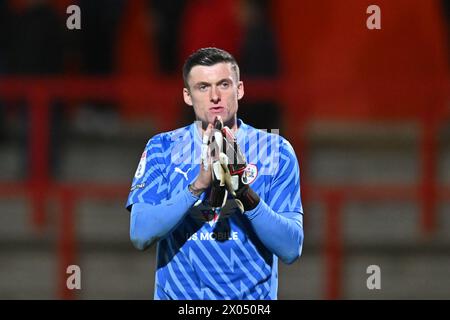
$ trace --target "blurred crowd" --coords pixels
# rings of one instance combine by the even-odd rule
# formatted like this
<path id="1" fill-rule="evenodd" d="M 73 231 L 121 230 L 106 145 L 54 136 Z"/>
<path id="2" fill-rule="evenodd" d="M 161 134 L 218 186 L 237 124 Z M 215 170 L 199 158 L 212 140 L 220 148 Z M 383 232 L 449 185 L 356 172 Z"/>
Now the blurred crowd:
<path id="1" fill-rule="evenodd" d="M 199 47 L 209 44 L 224 48 L 234 54 L 241 62 L 247 71 L 265 75 L 276 73 L 276 52 L 269 13 L 269 1 L 241 0 L 208 1 L 204 0 L 130 0 L 1 0 L 0 5 L 0 29 L 1 53 L 0 69 L 3 74 L 50 74 L 65 73 L 100 74 L 123 73 L 149 73 L 165 75 L 178 74 L 181 66 L 187 55 Z M 65 9 L 72 4 L 76 4 L 81 8 L 82 28 L 78 33 L 67 30 L 65 21 L 68 16 Z M 257 57 L 253 54 L 259 48 Z M 259 67 L 255 65 L 263 61 Z"/>
<path id="2" fill-rule="evenodd" d="M 279 71 L 279 60 L 270 12 L 270 0 L 224 0 L 220 1 L 198 0 L 31 0 L 0 0 L 0 77 L 17 76 L 142 76 L 181 77 L 181 67 L 186 57 L 200 47 L 215 46 L 231 52 L 239 61 L 242 73 L 246 78 L 259 77 L 276 77 Z M 267 103 L 249 104 L 242 109 L 241 115 L 252 114 L 252 125 L 262 128 L 280 128 L 280 114 L 276 103 L 269 101 Z M 53 168 L 57 168 L 59 147 L 63 142 L 66 112 L 62 101 L 53 101 L 51 107 L 51 137 Z M 21 146 L 27 151 L 28 115 L 26 100 L 7 104 L 0 99 L 0 124 L 5 124 L 11 112 L 19 118 Z M 86 127 L 88 121 L 94 121 L 95 115 L 114 112 L 117 102 L 84 101 L 85 108 L 77 108 L 80 113 L 87 113 L 81 122 Z M 74 3 L 81 8 L 81 30 L 67 30 L 66 20 L 69 16 L 65 9 Z M 192 118 L 192 114 L 186 109 L 185 119 Z M 268 112 L 274 117 L 267 117 Z M 257 108 L 259 112 L 252 112 Z"/>
<path id="3" fill-rule="evenodd" d="M 11 76 L 142 76 L 179 78 L 181 86 L 181 67 L 186 57 L 200 47 L 215 46 L 229 51 L 238 59 L 244 80 L 252 78 L 276 78 L 282 70 L 280 61 L 311 58 L 300 66 L 303 73 L 316 69 L 303 67 L 308 63 L 329 60 L 329 53 L 318 47 L 323 54 L 315 60 L 306 54 L 298 58 L 298 47 L 314 44 L 306 31 L 301 38 L 293 38 L 297 42 L 305 41 L 305 44 L 296 45 L 296 51 L 287 57 L 285 51 L 282 60 L 272 11 L 275 0 L 0 0 L 0 79 Z M 282 109 L 278 101 L 251 103 L 243 101 L 239 116 L 245 119 L 251 118 L 251 124 L 258 128 L 282 128 Z M 5 137 L 9 113 L 15 112 L 21 127 L 22 148 L 27 149 L 27 101 L 18 101 L 13 105 L 0 100 L 0 137 Z M 64 101 L 53 101 L 51 106 L 52 159 L 57 159 L 57 146 L 62 144 L 65 116 Z M 80 116 L 79 126 L 82 128 L 94 121 L 96 115 L 108 115 L 117 108 L 117 102 L 85 101 L 86 108 L 76 108 Z M 66 20 L 69 16 L 65 9 L 73 3 L 81 8 L 81 30 L 67 30 Z M 450 1 L 441 0 L 442 12 L 450 26 Z M 103 124 L 106 129 L 112 128 L 111 122 L 100 119 L 97 124 Z M 192 120 L 193 115 L 186 107 L 187 113 L 183 118 Z M 285 11 L 289 6 L 284 2 Z"/>

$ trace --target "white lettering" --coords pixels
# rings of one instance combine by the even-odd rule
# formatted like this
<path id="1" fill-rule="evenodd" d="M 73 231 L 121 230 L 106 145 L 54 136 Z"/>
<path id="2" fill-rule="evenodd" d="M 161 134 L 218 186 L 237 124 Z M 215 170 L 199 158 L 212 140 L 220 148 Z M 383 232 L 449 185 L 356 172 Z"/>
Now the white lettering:
<path id="1" fill-rule="evenodd" d="M 81 270 L 79 266 L 77 265 L 69 265 L 66 270 L 66 274 L 72 274 L 67 278 L 66 285 L 69 290 L 71 290 L 75 289 L 80 290 L 81 288 Z"/>
<path id="2" fill-rule="evenodd" d="M 75 5 L 71 5 L 67 7 L 66 12 L 68 14 L 72 14 L 67 18 L 66 23 L 66 25 L 69 30 L 73 30 L 76 29 L 80 30 L 81 28 L 81 11 L 79 6 Z"/>
<path id="3" fill-rule="evenodd" d="M 379 266 L 377 265 L 369 265 L 367 268 L 366 272 L 367 274 L 371 274 L 368 278 L 366 282 L 366 285 L 369 290 L 377 289 L 381 289 L 381 270 Z"/>
<path id="4" fill-rule="evenodd" d="M 213 240 L 223 241 L 226 240 L 233 240 L 235 241 L 239 239 L 238 234 L 238 232 L 230 232 L 232 233 L 226 232 L 216 232 L 218 233 L 210 232 L 206 232 L 204 233 L 200 233 L 199 237 L 196 233 L 191 235 L 186 233 L 186 237 L 187 241 L 196 240 L 208 240 L 206 241 Z"/>
<path id="5" fill-rule="evenodd" d="M 372 14 L 367 18 L 366 23 L 366 25 L 369 30 L 377 29 L 381 29 L 381 10 L 379 6 L 375 5 L 371 5 L 367 8 L 366 13 L 368 14 Z"/>

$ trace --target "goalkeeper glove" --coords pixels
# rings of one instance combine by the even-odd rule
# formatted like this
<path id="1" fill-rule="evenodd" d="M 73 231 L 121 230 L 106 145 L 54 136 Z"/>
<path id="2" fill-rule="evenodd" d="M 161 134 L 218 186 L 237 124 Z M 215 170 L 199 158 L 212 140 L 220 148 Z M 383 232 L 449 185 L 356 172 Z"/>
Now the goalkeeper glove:
<path id="1" fill-rule="evenodd" d="M 236 139 L 231 130 L 227 127 L 222 127 L 223 144 L 223 151 L 220 155 L 220 163 L 225 174 L 225 183 L 228 190 L 234 197 L 241 211 L 242 212 L 252 210 L 259 204 L 260 200 L 259 196 L 257 195 L 249 185 L 251 172 L 250 168 L 247 164 L 246 160 L 239 147 Z"/>
<path id="2" fill-rule="evenodd" d="M 214 208 L 219 208 L 224 207 L 228 196 L 228 192 L 225 181 L 227 177 L 226 172 L 221 164 L 221 159 L 223 159 L 223 142 L 224 142 L 222 130 L 223 128 L 223 123 L 220 118 L 216 117 L 214 124 L 213 132 L 210 139 L 209 144 L 210 153 L 211 161 L 212 183 L 209 198 L 209 204 Z"/>

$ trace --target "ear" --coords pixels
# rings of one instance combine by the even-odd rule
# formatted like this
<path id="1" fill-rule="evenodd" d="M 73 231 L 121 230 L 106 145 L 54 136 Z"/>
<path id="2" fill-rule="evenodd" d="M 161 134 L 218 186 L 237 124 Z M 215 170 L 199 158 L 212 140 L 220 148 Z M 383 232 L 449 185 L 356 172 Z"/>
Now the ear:
<path id="1" fill-rule="evenodd" d="M 237 88 L 238 92 L 238 100 L 240 100 L 244 95 L 244 85 L 242 81 L 239 81 L 238 84 Z"/>
<path id="2" fill-rule="evenodd" d="M 183 88 L 183 95 L 184 101 L 187 105 L 192 106 L 193 106 L 193 105 L 190 93 L 188 89 L 187 88 Z"/>

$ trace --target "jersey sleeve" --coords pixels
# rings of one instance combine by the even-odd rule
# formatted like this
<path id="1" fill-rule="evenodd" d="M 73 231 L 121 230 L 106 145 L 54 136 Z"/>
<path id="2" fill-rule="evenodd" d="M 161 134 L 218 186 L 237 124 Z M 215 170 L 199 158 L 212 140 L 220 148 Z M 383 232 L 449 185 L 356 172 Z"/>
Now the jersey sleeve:
<path id="1" fill-rule="evenodd" d="M 131 206 L 136 203 L 147 203 L 153 205 L 160 204 L 168 195 L 168 183 L 164 172 L 165 166 L 164 149 L 164 145 L 160 136 L 155 136 L 148 142 L 142 154 L 137 167 L 132 183 L 126 206 L 126 208 L 131 212 Z"/>
<path id="2" fill-rule="evenodd" d="M 294 149 L 288 141 L 280 137 L 281 140 L 279 146 L 278 163 L 278 167 L 274 173 L 270 188 L 268 200 L 267 202 L 270 208 L 276 212 L 298 212 L 303 214 L 303 210 L 300 193 L 300 173 L 298 161 Z"/>

